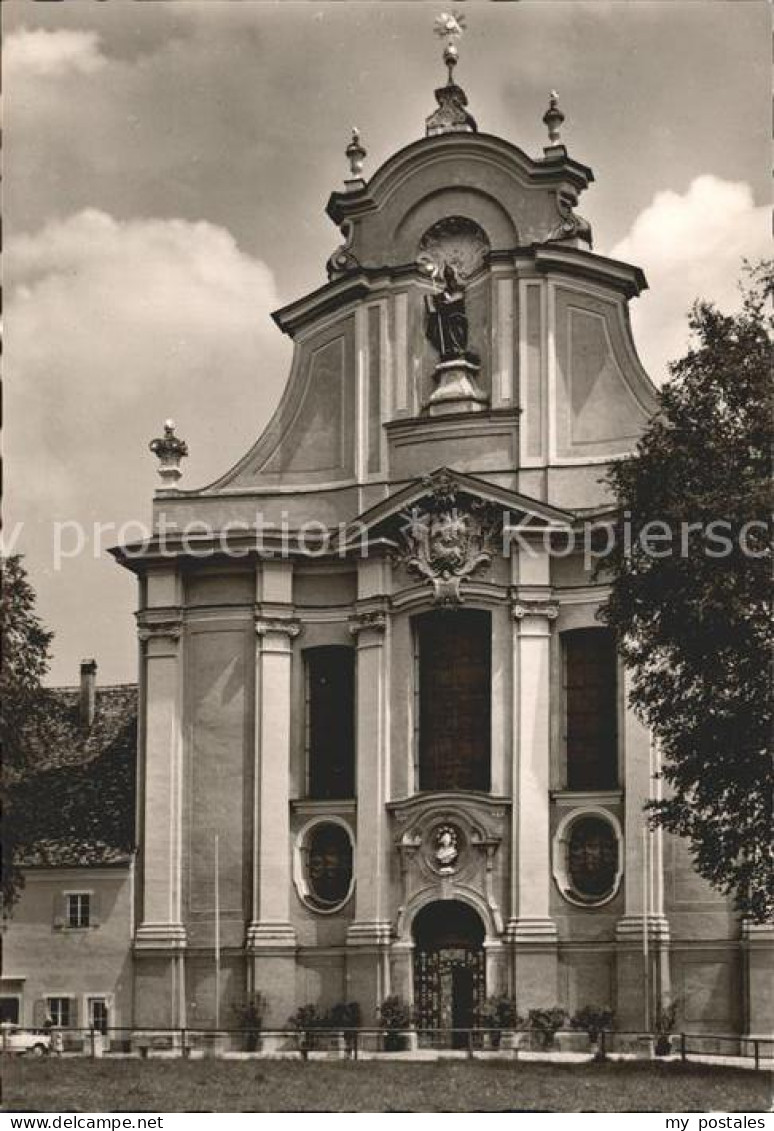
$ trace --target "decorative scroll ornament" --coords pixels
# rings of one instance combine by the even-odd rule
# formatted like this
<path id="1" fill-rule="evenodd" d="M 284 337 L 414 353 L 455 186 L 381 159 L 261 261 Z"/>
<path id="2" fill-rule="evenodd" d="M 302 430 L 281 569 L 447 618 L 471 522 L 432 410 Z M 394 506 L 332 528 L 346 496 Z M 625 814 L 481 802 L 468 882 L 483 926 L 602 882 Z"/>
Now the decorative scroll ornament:
<path id="1" fill-rule="evenodd" d="M 359 261 L 351 250 L 354 233 L 354 223 L 346 218 L 341 225 L 341 231 L 345 238 L 343 243 L 334 251 L 327 261 L 326 268 L 329 280 L 333 280 L 349 271 L 360 267 Z"/>
<path id="2" fill-rule="evenodd" d="M 406 523 L 401 529 L 401 546 L 394 556 L 409 571 L 432 583 L 435 603 L 442 606 L 453 607 L 462 604 L 461 583 L 479 570 L 489 566 L 494 556 L 494 543 L 499 526 L 499 513 L 488 504 L 476 502 L 466 505 L 460 503 L 456 485 L 448 474 L 428 481 L 432 494 L 423 508 L 416 508 L 402 516 Z"/>
<path id="3" fill-rule="evenodd" d="M 549 232 L 545 242 L 557 242 L 578 239 L 587 243 L 589 247 L 593 247 L 592 229 L 590 223 L 584 218 L 573 211 L 574 207 L 577 202 L 575 197 L 570 193 L 560 190 L 556 195 L 556 204 L 560 219 L 558 224 Z"/>
<path id="4" fill-rule="evenodd" d="M 175 424 L 173 420 L 165 420 L 164 425 L 164 436 L 153 439 L 149 444 L 149 448 L 159 459 L 158 473 L 165 485 L 173 486 L 181 477 L 180 463 L 182 458 L 188 455 L 187 443 L 175 435 Z"/>

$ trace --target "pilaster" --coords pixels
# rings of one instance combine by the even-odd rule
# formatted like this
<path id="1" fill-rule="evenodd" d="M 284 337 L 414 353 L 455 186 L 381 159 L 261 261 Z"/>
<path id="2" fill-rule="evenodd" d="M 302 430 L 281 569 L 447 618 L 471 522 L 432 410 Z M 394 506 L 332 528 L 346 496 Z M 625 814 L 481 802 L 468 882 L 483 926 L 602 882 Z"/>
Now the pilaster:
<path id="1" fill-rule="evenodd" d="M 558 1000 L 557 928 L 550 914 L 551 869 L 550 826 L 550 724 L 551 720 L 550 653 L 552 628 L 558 616 L 558 605 L 551 599 L 549 558 L 545 548 L 535 543 L 518 550 L 512 614 L 514 732 L 513 737 L 513 798 L 511 915 L 506 933 L 513 951 L 513 988 L 522 1010 L 552 1004 Z"/>
<path id="2" fill-rule="evenodd" d="M 391 927 L 389 916 L 389 857 L 386 803 L 389 799 L 389 657 L 390 635 L 389 599 L 390 571 L 389 562 L 377 560 L 361 561 L 359 568 L 357 609 L 350 621 L 350 630 L 356 641 L 357 653 L 356 673 L 357 817 L 355 916 L 347 934 L 347 993 L 352 1000 L 359 1000 L 366 1009 L 379 1003 L 389 992 L 390 977 L 389 958 Z"/>
<path id="3" fill-rule="evenodd" d="M 185 980 L 184 957 L 186 933 L 182 918 L 182 806 L 183 802 L 182 695 L 182 609 L 176 605 L 156 605 L 138 612 L 138 637 L 141 655 L 141 704 L 140 749 L 141 768 L 139 844 L 141 885 L 133 950 L 140 961 L 136 973 L 135 1012 L 138 1024 L 185 1025 Z M 177 597 L 174 574 L 153 580 L 148 589 L 151 597 Z"/>
<path id="4" fill-rule="evenodd" d="M 293 642 L 302 630 L 292 607 L 292 562 L 262 562 L 255 616 L 255 684 L 253 898 L 252 920 L 248 926 L 246 948 L 252 959 L 251 986 L 268 996 L 270 1014 L 267 1024 L 283 1025 L 295 1006 L 295 931 L 290 922 L 291 877 L 289 792 L 290 770 L 291 677 Z"/>

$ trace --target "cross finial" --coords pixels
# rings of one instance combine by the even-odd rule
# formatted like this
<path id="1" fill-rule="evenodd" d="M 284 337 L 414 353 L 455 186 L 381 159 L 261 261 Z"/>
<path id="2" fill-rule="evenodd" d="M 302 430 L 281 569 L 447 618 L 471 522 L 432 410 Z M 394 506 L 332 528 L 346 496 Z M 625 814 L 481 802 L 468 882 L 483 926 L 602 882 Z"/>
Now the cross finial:
<path id="1" fill-rule="evenodd" d="M 439 15 L 434 22 L 434 33 L 446 41 L 443 54 L 443 58 L 448 70 L 448 83 L 453 84 L 453 70 L 458 61 L 458 50 L 455 41 L 461 37 L 465 30 L 466 20 L 464 13 L 456 11 L 452 13 L 444 12 Z"/>

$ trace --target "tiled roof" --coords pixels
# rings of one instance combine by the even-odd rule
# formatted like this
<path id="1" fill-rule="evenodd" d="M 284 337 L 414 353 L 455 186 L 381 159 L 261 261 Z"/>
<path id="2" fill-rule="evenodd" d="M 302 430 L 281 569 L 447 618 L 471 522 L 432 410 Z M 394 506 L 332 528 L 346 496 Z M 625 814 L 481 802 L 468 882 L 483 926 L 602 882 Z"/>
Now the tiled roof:
<path id="1" fill-rule="evenodd" d="M 119 685 L 97 688 L 94 720 L 88 729 L 80 725 L 79 688 L 58 688 L 48 691 L 49 709 L 46 720 L 29 743 L 34 773 L 16 786 L 24 820 L 16 855 L 17 862 L 26 866 L 84 865 L 114 863 L 129 856 L 134 849 L 137 710 L 137 685 Z"/>

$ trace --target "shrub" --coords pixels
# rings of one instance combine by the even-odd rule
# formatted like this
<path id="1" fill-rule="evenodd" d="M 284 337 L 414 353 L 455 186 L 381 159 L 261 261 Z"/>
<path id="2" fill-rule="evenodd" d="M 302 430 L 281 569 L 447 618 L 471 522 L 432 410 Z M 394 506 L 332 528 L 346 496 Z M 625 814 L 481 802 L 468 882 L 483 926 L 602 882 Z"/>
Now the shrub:
<path id="1" fill-rule="evenodd" d="M 410 1027 L 412 1023 L 412 1008 L 398 995 L 391 995 L 384 999 L 378 1010 L 379 1023 L 382 1028 L 389 1030 L 402 1030 Z"/>
<path id="2" fill-rule="evenodd" d="M 391 995 L 383 1000 L 377 1012 L 380 1026 L 385 1030 L 385 1049 L 392 1051 L 402 1048 L 405 1043 L 401 1032 L 411 1027 L 413 1020 L 413 1012 L 409 1004 L 404 1001 L 399 995 Z"/>
<path id="3" fill-rule="evenodd" d="M 340 1030 L 343 1034 L 347 1052 L 351 1054 L 355 1046 L 356 1038 L 356 1029 L 361 1025 L 361 1010 L 358 1002 L 342 1002 L 334 1005 L 329 1011 L 325 1022 L 332 1028 Z"/>
<path id="4" fill-rule="evenodd" d="M 567 1011 L 560 1007 L 553 1007 L 549 1009 L 534 1009 L 529 1011 L 528 1020 L 530 1029 L 535 1031 L 537 1041 L 541 1048 L 547 1049 L 553 1046 L 555 1034 L 565 1025 L 568 1016 Z"/>
<path id="5" fill-rule="evenodd" d="M 506 994 L 500 994 L 487 998 L 481 1011 L 481 1018 L 483 1027 L 491 1029 L 508 1030 L 518 1028 L 524 1020 L 519 1016 L 515 999 Z"/>
<path id="6" fill-rule="evenodd" d="M 288 1026 L 296 1030 L 298 1034 L 300 1051 L 305 1058 L 309 1050 L 315 1048 L 317 1044 L 316 1031 L 326 1026 L 326 1016 L 317 1005 L 310 1003 L 299 1007 L 288 1019 Z"/>
<path id="7" fill-rule="evenodd" d="M 327 1014 L 326 1022 L 331 1028 L 343 1030 L 357 1028 L 361 1025 L 361 1010 L 358 1002 L 342 1002 L 334 1005 Z"/>
<path id="8" fill-rule="evenodd" d="M 678 1000 L 673 1000 L 667 1003 L 660 999 L 657 1004 L 654 1022 L 654 1028 L 656 1035 L 656 1039 L 654 1051 L 656 1055 L 661 1056 L 668 1055 L 671 1051 L 671 1044 L 670 1035 L 675 1027 L 678 1010 Z"/>
<path id="9" fill-rule="evenodd" d="M 233 1007 L 241 1028 L 244 1030 L 246 1051 L 257 1051 L 260 1045 L 260 1036 L 266 1011 L 268 1007 L 268 1000 L 259 990 L 248 995 L 244 1002 Z"/>
<path id="10" fill-rule="evenodd" d="M 614 1014 L 612 1010 L 592 1005 L 585 1005 L 570 1019 L 570 1024 L 573 1029 L 585 1031 L 588 1035 L 591 1042 L 598 1040 L 601 1032 L 611 1028 L 614 1020 Z"/>
<path id="11" fill-rule="evenodd" d="M 499 1047 L 503 1030 L 511 1030 L 520 1026 L 524 1022 L 518 1013 L 515 999 L 506 994 L 501 994 L 488 997 L 481 1010 L 481 1026 L 491 1031 L 490 1037 L 493 1047 Z"/>

